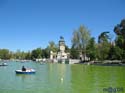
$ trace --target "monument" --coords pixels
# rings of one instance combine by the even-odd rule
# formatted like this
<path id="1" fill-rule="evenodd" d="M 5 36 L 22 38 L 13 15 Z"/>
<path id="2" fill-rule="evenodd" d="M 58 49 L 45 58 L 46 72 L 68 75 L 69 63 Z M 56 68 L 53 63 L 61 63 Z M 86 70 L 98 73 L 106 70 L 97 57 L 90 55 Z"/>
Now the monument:
<path id="1" fill-rule="evenodd" d="M 55 54 L 52 50 L 50 53 L 50 59 L 54 62 L 58 62 L 65 63 L 68 58 L 69 54 L 70 53 L 66 53 L 65 50 L 65 45 L 66 47 L 64 39 L 61 35 L 59 42 L 59 51 L 56 53 Z"/>
<path id="2" fill-rule="evenodd" d="M 57 55 L 57 60 L 64 60 L 68 58 L 68 54 L 66 53 L 65 52 L 65 42 L 63 37 L 61 35 L 59 42 L 59 51 Z"/>

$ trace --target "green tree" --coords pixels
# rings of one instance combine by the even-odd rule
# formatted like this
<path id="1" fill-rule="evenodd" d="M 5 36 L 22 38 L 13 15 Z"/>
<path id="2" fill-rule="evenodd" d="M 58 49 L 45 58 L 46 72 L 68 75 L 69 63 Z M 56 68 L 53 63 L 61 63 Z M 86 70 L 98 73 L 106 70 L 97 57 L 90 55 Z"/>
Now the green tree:
<path id="1" fill-rule="evenodd" d="M 116 45 L 117 46 L 122 49 L 124 49 L 124 45 L 125 41 L 123 36 L 121 35 L 119 35 L 117 36 L 115 41 Z"/>
<path id="2" fill-rule="evenodd" d="M 79 52 L 81 52 L 76 49 L 72 48 L 70 50 L 70 58 L 75 59 L 79 59 Z"/>
<path id="3" fill-rule="evenodd" d="M 122 58 L 122 53 L 123 53 L 121 48 L 120 48 L 117 46 L 112 45 L 109 51 L 109 55 L 108 59 L 113 60 L 121 60 Z"/>
<path id="4" fill-rule="evenodd" d="M 14 52 L 10 51 L 9 50 L 10 59 L 15 59 L 15 57 Z"/>
<path id="5" fill-rule="evenodd" d="M 125 19 L 121 20 L 121 23 L 120 24 L 116 24 L 118 25 L 114 27 L 114 32 L 116 33 L 117 37 L 116 38 L 116 42 L 117 46 L 118 46 L 123 49 L 125 50 L 125 46 L 124 48 L 125 44 Z"/>
<path id="6" fill-rule="evenodd" d="M 122 58 L 120 59 L 124 59 L 125 57 L 125 19 L 122 19 L 119 25 L 118 23 L 114 28 L 114 32 L 115 32 L 117 36 L 116 37 L 116 41 L 115 39 L 116 46 L 120 48 L 122 52 L 121 54 Z"/>
<path id="7" fill-rule="evenodd" d="M 50 56 L 49 50 L 50 51 L 48 48 L 46 48 L 42 50 L 42 57 L 45 58 L 49 58 Z"/>
<path id="8" fill-rule="evenodd" d="M 66 45 L 65 46 L 65 50 L 66 54 L 68 52 L 70 52 L 70 48 Z"/>
<path id="9" fill-rule="evenodd" d="M 37 48 L 37 49 L 32 50 L 31 57 L 33 60 L 38 58 L 42 58 L 42 49 L 41 48 Z"/>
<path id="10" fill-rule="evenodd" d="M 47 47 L 44 51 L 45 56 L 44 54 L 44 56 L 47 58 L 51 57 L 50 56 L 50 51 L 52 51 L 56 53 L 59 51 L 58 47 L 55 43 L 54 41 L 50 41 L 48 46 Z"/>
<path id="11" fill-rule="evenodd" d="M 57 52 L 58 50 L 58 46 L 56 45 L 54 41 L 50 41 L 49 44 L 48 48 L 50 51 Z"/>
<path id="12" fill-rule="evenodd" d="M 108 57 L 110 46 L 110 41 L 109 43 L 110 38 L 108 34 L 110 32 L 103 32 L 99 35 L 98 40 L 98 50 L 97 54 L 98 52 L 97 56 L 98 54 L 98 59 L 103 60 L 107 59 Z"/>
<path id="13" fill-rule="evenodd" d="M 3 59 L 10 59 L 10 57 L 9 50 L 7 49 L 0 49 L 0 58 Z"/>
<path id="14" fill-rule="evenodd" d="M 31 58 L 31 52 L 29 50 L 26 54 L 25 52 L 25 59 L 30 60 Z"/>
<path id="15" fill-rule="evenodd" d="M 72 43 L 72 48 L 77 49 L 81 52 L 82 55 L 84 55 L 84 59 L 85 59 L 86 53 L 86 47 L 88 43 L 88 42 L 90 39 L 90 31 L 84 26 L 80 26 L 78 30 L 76 30 L 73 32 Z"/>
<path id="16" fill-rule="evenodd" d="M 116 25 L 114 28 L 114 33 L 115 31 L 116 35 L 123 35 L 121 36 L 125 37 L 125 19 L 121 20 L 121 23 Z"/>
<path id="17" fill-rule="evenodd" d="M 15 58 L 17 59 L 21 59 L 21 51 L 18 49 L 15 54 Z"/>
<path id="18" fill-rule="evenodd" d="M 87 54 L 89 58 L 90 56 L 90 60 L 95 60 L 97 56 L 96 52 L 97 52 L 96 44 L 95 40 L 96 39 L 92 37 L 89 41 L 88 45 L 87 46 Z"/>

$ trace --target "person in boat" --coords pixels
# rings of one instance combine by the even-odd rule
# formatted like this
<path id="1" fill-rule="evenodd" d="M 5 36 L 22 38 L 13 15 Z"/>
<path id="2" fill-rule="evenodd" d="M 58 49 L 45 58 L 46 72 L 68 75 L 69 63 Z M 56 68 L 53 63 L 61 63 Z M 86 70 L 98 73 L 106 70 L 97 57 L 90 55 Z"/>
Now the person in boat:
<path id="1" fill-rule="evenodd" d="M 23 65 L 22 67 L 22 71 L 26 71 L 26 69 Z"/>

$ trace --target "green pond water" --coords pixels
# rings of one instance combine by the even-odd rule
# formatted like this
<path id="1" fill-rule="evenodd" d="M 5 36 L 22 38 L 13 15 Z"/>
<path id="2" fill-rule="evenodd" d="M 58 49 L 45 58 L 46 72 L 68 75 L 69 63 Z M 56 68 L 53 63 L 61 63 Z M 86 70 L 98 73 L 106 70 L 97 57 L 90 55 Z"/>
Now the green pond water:
<path id="1" fill-rule="evenodd" d="M 8 66 L 0 66 L 0 93 L 125 93 L 125 66 L 97 66 L 93 65 L 73 64 L 54 64 L 50 63 L 42 65 L 38 64 L 40 63 L 31 62 L 27 62 L 23 63 L 19 62 L 7 62 Z M 23 75 L 17 74 L 16 75 L 15 70 L 20 69 L 23 65 L 26 67 L 30 68 L 34 68 L 36 71 L 36 73 L 31 75 Z M 114 88 L 115 90 L 115 91 L 113 90 Z"/>

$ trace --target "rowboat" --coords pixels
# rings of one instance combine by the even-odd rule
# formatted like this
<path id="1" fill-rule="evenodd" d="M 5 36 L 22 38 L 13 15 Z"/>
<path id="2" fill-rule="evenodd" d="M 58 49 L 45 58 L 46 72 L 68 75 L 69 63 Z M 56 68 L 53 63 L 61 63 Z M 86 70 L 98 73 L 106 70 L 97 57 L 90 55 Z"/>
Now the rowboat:
<path id="1" fill-rule="evenodd" d="M 26 69 L 26 71 L 18 70 L 15 71 L 17 75 L 18 74 L 35 74 L 36 71 L 33 69 Z"/>
<path id="2" fill-rule="evenodd" d="M 7 63 L 3 63 L 1 64 L 0 65 L 1 66 L 7 66 Z"/>

